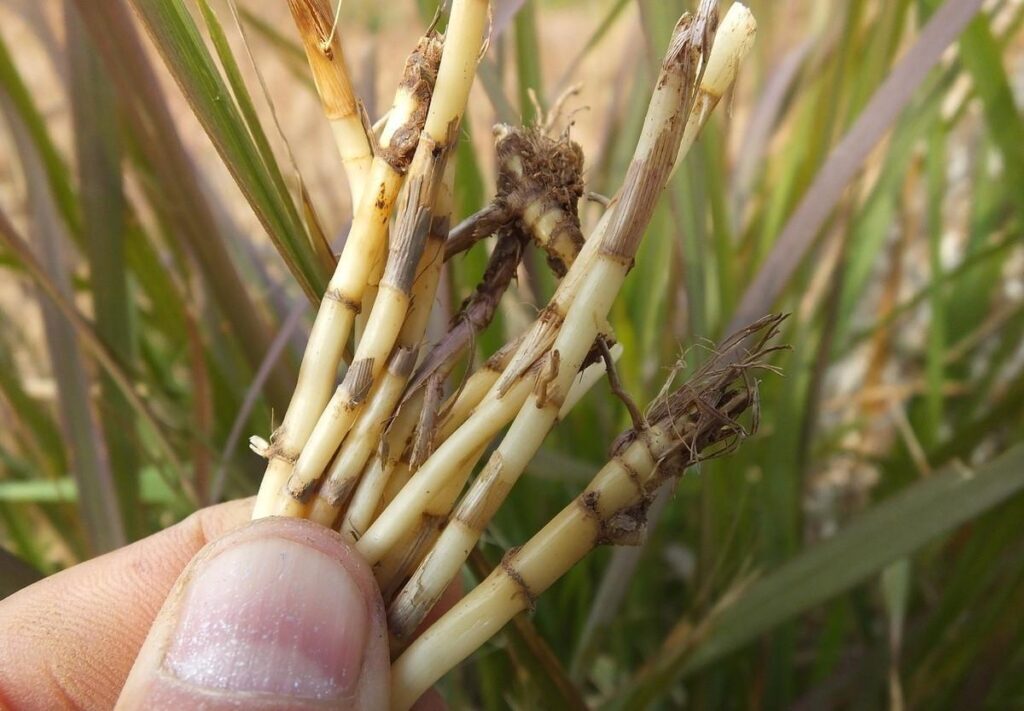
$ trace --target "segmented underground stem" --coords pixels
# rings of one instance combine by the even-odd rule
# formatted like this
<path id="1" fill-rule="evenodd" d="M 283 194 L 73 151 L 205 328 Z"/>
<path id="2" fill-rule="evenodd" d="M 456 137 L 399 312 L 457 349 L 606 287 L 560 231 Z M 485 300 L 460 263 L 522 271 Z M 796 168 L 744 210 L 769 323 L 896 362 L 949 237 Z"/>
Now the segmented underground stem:
<path id="1" fill-rule="evenodd" d="M 325 114 L 330 123 L 348 180 L 353 206 L 358 204 L 369 175 L 373 154 L 365 129 L 361 110 L 350 80 L 338 32 L 332 34 L 333 14 L 328 0 L 288 0 L 288 4 L 302 42 Z"/>
<path id="2" fill-rule="evenodd" d="M 277 512 L 287 514 L 301 513 L 301 502 L 310 495 L 330 458 L 351 427 L 370 387 L 383 369 L 384 362 L 395 342 L 409 306 L 410 291 L 430 226 L 438 186 L 441 182 L 447 158 L 454 144 L 473 80 L 488 15 L 488 2 L 484 0 L 456 0 L 453 4 L 443 53 L 433 94 L 411 166 L 409 183 L 390 247 L 388 260 L 371 315 L 348 372 L 315 426 L 288 482 L 286 494 L 278 503 Z"/>
<path id="3" fill-rule="evenodd" d="M 438 436 L 440 441 L 447 439 L 456 429 L 462 425 L 491 389 L 509 363 L 521 342 L 520 336 L 507 343 L 490 357 L 470 375 L 457 391 L 452 395 L 442 408 L 443 415 L 438 427 Z"/>
<path id="4" fill-rule="evenodd" d="M 367 326 L 348 370 L 314 427 L 298 459 L 276 512 L 288 516 L 311 496 L 329 461 L 355 422 L 375 382 L 383 371 L 388 355 L 395 344 L 407 314 L 417 267 L 420 263 L 430 226 L 434 202 L 444 169 L 445 151 L 435 154 L 429 149 L 417 151 L 417 156 L 432 156 L 425 160 L 414 160 L 406 190 L 403 194 L 396 224 L 391 236 L 388 261 Z M 421 145 L 433 143 L 429 138 L 423 137 Z"/>
<path id="5" fill-rule="evenodd" d="M 760 343 L 749 353 L 720 368 L 717 356 L 689 382 L 652 405 L 647 428 L 630 431 L 618 440 L 611 460 L 594 478 L 589 486 L 523 546 L 509 550 L 498 568 L 408 647 L 392 666 L 392 709 L 406 709 L 439 678 L 493 636 L 516 614 L 532 608 L 538 596 L 595 547 L 604 544 L 637 544 L 645 534 L 647 507 L 662 484 L 698 461 L 730 451 L 747 433 L 737 421 L 745 410 L 755 407 L 752 429 L 756 427 L 756 386 L 747 373 L 761 366 L 768 339 L 775 337 L 780 319 L 772 315 L 729 340 L 724 347 L 735 350 L 754 331 L 762 332 Z"/>
<path id="6" fill-rule="evenodd" d="M 387 422 L 393 414 L 406 386 L 427 326 L 441 272 L 443 243 L 448 232 L 453 200 L 454 163 L 450 162 L 446 168 L 443 182 L 436 197 L 437 206 L 410 291 L 410 307 L 399 333 L 383 379 L 374 385 L 367 407 L 360 411 L 353 429 L 334 458 L 309 514 L 309 518 L 330 526 L 359 480 L 360 475 L 373 452 Z"/>
<path id="7" fill-rule="evenodd" d="M 451 431 L 443 420 L 441 427 L 443 441 L 408 483 L 400 489 L 355 546 L 373 564 L 407 533 L 416 527 L 431 496 L 445 485 L 450 478 L 458 476 L 459 463 L 488 441 L 513 419 L 524 403 L 562 319 L 551 317 L 564 312 L 585 277 L 611 216 L 610 210 L 604 214 L 567 274 L 562 280 L 541 317 L 528 332 L 502 350 L 501 362 L 504 367 L 477 405 L 468 395 L 480 392 L 475 386 L 491 380 L 495 368 L 485 367 L 468 382 L 450 412 L 465 413 L 465 420 Z M 449 423 L 459 422 L 457 418 L 447 417 Z"/>
<path id="8" fill-rule="evenodd" d="M 402 488 L 354 546 L 369 563 L 375 564 L 408 532 L 417 527 L 425 509 L 435 494 L 459 476 L 462 464 L 476 451 L 487 444 L 509 420 L 506 410 L 518 410 L 526 400 L 538 371 L 538 367 L 529 371 L 500 398 L 487 398 L 473 411 L 471 416 L 442 443 Z"/>
<path id="9" fill-rule="evenodd" d="M 342 535 L 348 542 L 353 543 L 358 540 L 373 521 L 395 468 L 401 460 L 402 456 L 410 442 L 417 420 L 422 398 L 415 398 L 400 410 L 394 421 L 388 427 L 378 454 L 372 458 L 359 480 L 357 487 L 345 512 L 340 529 Z M 323 506 L 317 499 L 313 507 Z"/>
<path id="10" fill-rule="evenodd" d="M 503 440 L 459 504 L 437 542 L 394 603 L 401 606 L 401 614 L 394 616 L 403 626 L 390 628 L 394 637 L 403 638 L 412 633 L 456 575 L 473 547 L 555 422 L 570 385 L 600 331 L 630 267 L 657 200 L 668 179 L 679 148 L 685 122 L 691 108 L 699 64 L 702 56 L 707 56 L 717 17 L 713 3 L 705 3 L 695 21 L 686 16 L 678 25 L 658 79 L 637 149 L 612 213 L 607 231 L 578 294 L 571 303 L 533 391 Z"/>
<path id="11" fill-rule="evenodd" d="M 386 239 L 388 219 L 423 123 L 441 53 L 441 41 L 432 36 L 423 38 L 407 62 L 386 127 L 380 141 L 380 153 L 373 159 L 369 175 L 342 253 L 314 322 L 300 368 L 297 383 L 283 421 L 272 437 L 271 445 L 265 453 L 269 460 L 254 507 L 253 518 L 274 514 L 280 496 L 293 468 L 332 392 L 337 370 L 372 267 L 381 257 Z"/>
<path id="12" fill-rule="evenodd" d="M 574 261 L 584 242 L 578 214 L 578 203 L 584 192 L 582 177 L 583 165 L 583 150 L 566 135 L 552 140 L 538 128 L 517 128 L 502 124 L 494 128 L 498 162 L 497 193 L 495 201 L 548 256 L 548 264 L 557 276 L 562 277 Z"/>
<path id="13" fill-rule="evenodd" d="M 368 405 L 362 410 L 349 438 L 332 460 L 323 483 L 311 505 L 307 518 L 332 528 L 342 506 L 347 500 L 358 483 L 358 478 L 377 446 L 381 432 L 401 396 L 416 359 L 416 350 L 397 346 L 390 358 L 382 376 L 371 389 Z"/>
<path id="14" fill-rule="evenodd" d="M 388 552 L 374 567 L 374 572 L 384 594 L 385 601 L 390 601 L 398 586 L 403 583 L 419 565 L 427 553 L 435 544 L 446 522 L 456 501 L 472 471 L 487 449 L 483 445 L 460 464 L 460 469 L 425 506 L 419 525 Z M 560 418 L 564 417 L 579 401 L 605 375 L 605 362 L 597 361 L 586 367 L 572 385 L 559 414 Z M 406 608 L 400 602 L 389 609 L 389 628 L 403 629 L 407 624 L 400 618 Z M 391 646 L 393 654 L 403 648 L 407 638 L 392 635 Z M 611 350 L 613 360 L 617 360 L 623 351 L 620 345 L 614 345 Z"/>
<path id="15" fill-rule="evenodd" d="M 357 544 L 359 552 L 373 564 L 409 531 L 416 527 L 431 496 L 459 474 L 459 463 L 492 438 L 513 419 L 526 400 L 561 322 L 561 314 L 567 309 L 586 274 L 612 214 L 609 210 L 603 216 L 539 319 L 528 332 L 501 351 L 501 362 L 483 368 L 469 380 L 440 429 L 443 441 L 410 481 L 398 491 Z M 477 405 L 475 396 L 486 383 L 492 383 Z M 501 373 L 494 379 L 494 372 L 502 366 Z M 460 425 L 455 413 L 464 419 Z"/>
<path id="16" fill-rule="evenodd" d="M 427 503 L 418 526 L 404 538 L 400 544 L 393 547 L 374 567 L 374 573 L 385 601 L 390 600 L 437 540 L 450 512 L 472 471 L 486 450 L 486 446 L 475 451 L 461 464 L 459 472 Z M 392 646 L 396 651 L 403 641 L 393 637 Z"/>
<path id="17" fill-rule="evenodd" d="M 393 586 L 397 581 L 405 581 L 419 566 L 431 548 L 435 545 L 468 478 L 485 451 L 486 447 L 482 447 L 461 465 L 462 470 L 445 485 L 440 492 L 425 506 L 419 528 L 404 539 L 405 545 L 400 544 L 387 553 L 379 564 L 386 572 L 376 573 L 382 588 L 389 591 L 384 600 L 389 601 L 394 591 Z M 417 618 L 418 609 L 408 603 L 407 588 L 389 605 L 388 618 L 389 628 L 392 632 L 391 647 L 393 655 L 402 649 L 409 638 L 410 630 L 414 630 L 422 620 Z M 598 381 L 606 375 L 606 363 L 601 359 L 584 368 L 573 382 L 558 414 L 559 419 L 564 418 Z M 623 348 L 617 343 L 609 350 L 613 363 L 621 356 Z M 392 564 L 396 557 L 400 557 L 401 565 Z M 384 588 L 385 583 L 392 587 Z"/>

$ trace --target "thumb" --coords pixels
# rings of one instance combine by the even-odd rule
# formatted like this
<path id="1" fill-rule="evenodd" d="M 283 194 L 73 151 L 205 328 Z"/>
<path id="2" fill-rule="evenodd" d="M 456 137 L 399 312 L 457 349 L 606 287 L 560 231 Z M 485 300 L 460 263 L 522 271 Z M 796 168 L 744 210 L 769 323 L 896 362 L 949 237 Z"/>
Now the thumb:
<path id="1" fill-rule="evenodd" d="M 117 709 L 265 709 L 384 708 L 388 707 L 389 667 L 383 604 L 367 565 L 333 532 L 305 520 L 274 518 L 257 521 L 210 544 L 185 568 L 165 602 L 137 658 L 118 702 Z"/>

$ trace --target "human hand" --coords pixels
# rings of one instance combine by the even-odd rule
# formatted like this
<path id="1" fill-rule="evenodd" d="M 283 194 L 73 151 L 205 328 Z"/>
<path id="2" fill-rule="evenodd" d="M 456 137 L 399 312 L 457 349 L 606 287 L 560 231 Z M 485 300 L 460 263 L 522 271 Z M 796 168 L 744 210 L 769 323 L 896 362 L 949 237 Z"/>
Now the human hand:
<path id="1" fill-rule="evenodd" d="M 172 528 L 43 580 L 0 602 L 0 707 L 18 709 L 164 708 L 259 709 L 387 708 L 389 668 L 384 609 L 368 566 L 333 532 L 302 519 L 267 519 L 248 524 L 252 499 L 206 508 Z"/>

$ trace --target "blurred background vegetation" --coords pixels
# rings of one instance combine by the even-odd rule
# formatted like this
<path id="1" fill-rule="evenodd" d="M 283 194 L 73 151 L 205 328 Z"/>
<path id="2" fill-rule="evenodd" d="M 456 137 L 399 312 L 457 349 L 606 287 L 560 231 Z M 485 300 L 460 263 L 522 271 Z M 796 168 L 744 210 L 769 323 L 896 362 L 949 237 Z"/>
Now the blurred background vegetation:
<path id="1" fill-rule="evenodd" d="M 673 362 L 692 369 L 722 335 L 772 309 L 791 312 L 781 339 L 792 348 L 774 359 L 786 374 L 763 382 L 760 431 L 736 453 L 687 473 L 676 491 L 660 499 L 643 547 L 596 552 L 443 684 L 453 707 L 792 708 L 1024 708 L 1024 290 L 1024 49 L 1021 0 L 751 0 L 760 35 L 737 83 L 662 200 L 612 320 L 625 351 L 619 371 L 638 402 L 656 396 Z M 320 235 L 338 248 L 350 216 L 346 185 L 283 2 L 158 0 L 123 0 L 1 1 L 0 22 L 0 594 L 171 524 L 201 505 L 254 493 L 263 463 L 245 447 L 248 434 L 269 434 L 289 395 L 315 300 L 332 265 Z M 482 206 L 493 187 L 492 123 L 532 121 L 576 81 L 572 134 L 586 152 L 588 189 L 611 195 L 620 182 L 637 136 L 657 62 L 683 0 L 500 0 L 458 155 L 457 199 L 460 218 Z M 552 435 L 481 546 L 476 572 L 537 530 L 588 481 L 629 419 L 622 406 L 599 385 Z M 436 5 L 345 0 L 341 28 L 352 73 L 373 118 L 387 105 L 405 55 Z M 553 287 L 540 265 L 529 265 L 477 349 L 484 356 L 522 328 Z M 481 247 L 448 265 L 438 326 L 480 278 L 487 254 Z"/>

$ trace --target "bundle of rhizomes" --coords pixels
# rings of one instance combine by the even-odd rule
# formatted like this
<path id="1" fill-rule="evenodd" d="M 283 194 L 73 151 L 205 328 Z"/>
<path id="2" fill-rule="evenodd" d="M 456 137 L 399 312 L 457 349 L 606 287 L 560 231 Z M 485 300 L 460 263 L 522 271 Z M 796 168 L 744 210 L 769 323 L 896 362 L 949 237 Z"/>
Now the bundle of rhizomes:
<path id="1" fill-rule="evenodd" d="M 453 0 L 445 35 L 429 30 L 410 55 L 381 133 L 374 133 L 351 87 L 329 0 L 288 0 L 348 177 L 355 212 L 346 242 L 315 319 L 290 406 L 270 442 L 254 436 L 252 448 L 269 460 L 253 514 L 307 517 L 340 531 L 371 564 L 385 598 L 394 657 L 393 707 L 406 709 L 427 687 L 480 645 L 595 545 L 638 541 L 652 491 L 694 462 L 730 449 L 745 432 L 739 417 L 757 404 L 751 370 L 759 366 L 778 320 L 766 319 L 725 342 L 693 380 L 653 402 L 645 417 L 631 404 L 634 426 L 614 447 L 611 461 L 578 498 L 418 639 L 411 637 L 455 577 L 549 431 L 590 387 L 607 374 L 615 392 L 628 402 L 613 373 L 618 348 L 608 314 L 634 259 L 661 192 L 726 90 L 752 42 L 756 26 L 747 8 L 735 3 L 719 25 L 715 0 L 702 0 L 694 15 L 683 15 L 674 30 L 651 97 L 641 135 L 623 184 L 585 238 L 578 211 L 583 186 L 583 153 L 566 132 L 553 136 L 549 126 L 495 128 L 498 176 L 494 200 L 451 229 L 455 161 L 451 159 L 491 12 L 486 0 Z M 559 285 L 531 326 L 454 383 L 459 364 L 471 362 L 476 336 L 486 329 L 528 250 L 541 250 Z M 491 236 L 496 237 L 481 282 L 451 319 L 447 334 L 428 345 L 424 339 L 445 261 Z M 336 380 L 349 341 L 356 343 L 340 383 Z M 492 450 L 492 440 L 508 426 L 504 439 Z"/>

